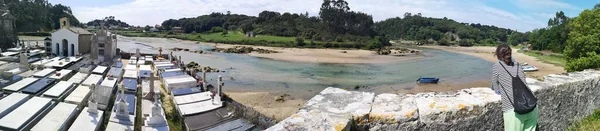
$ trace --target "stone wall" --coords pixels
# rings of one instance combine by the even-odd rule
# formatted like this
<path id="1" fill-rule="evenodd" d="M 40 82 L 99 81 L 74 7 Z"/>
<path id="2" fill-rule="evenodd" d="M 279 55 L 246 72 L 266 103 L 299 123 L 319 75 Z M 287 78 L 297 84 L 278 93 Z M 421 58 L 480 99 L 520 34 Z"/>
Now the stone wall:
<path id="1" fill-rule="evenodd" d="M 225 101 L 227 108 L 231 109 L 234 111 L 235 115 L 243 118 L 250 121 L 250 122 L 254 124 L 260 129 L 265 129 L 274 125 L 278 122 L 277 121 L 270 117 L 268 117 L 253 109 L 235 101 L 226 95 L 225 94 L 223 100 Z"/>
<path id="2" fill-rule="evenodd" d="M 453 92 L 438 92 L 411 94 L 380 94 L 373 97 L 372 93 L 349 91 L 329 87 L 311 99 L 298 113 L 286 119 L 267 130 L 346 130 L 354 129 L 361 130 L 465 130 L 503 130 L 503 124 L 500 97 L 487 87 L 465 89 Z M 527 83 L 534 92 L 538 99 L 538 107 L 540 111 L 539 122 L 539 130 L 565 130 L 572 124 L 591 114 L 595 110 L 600 108 L 600 85 L 599 71 L 586 71 L 560 75 L 550 75 L 545 77 L 545 82 L 527 78 Z"/>

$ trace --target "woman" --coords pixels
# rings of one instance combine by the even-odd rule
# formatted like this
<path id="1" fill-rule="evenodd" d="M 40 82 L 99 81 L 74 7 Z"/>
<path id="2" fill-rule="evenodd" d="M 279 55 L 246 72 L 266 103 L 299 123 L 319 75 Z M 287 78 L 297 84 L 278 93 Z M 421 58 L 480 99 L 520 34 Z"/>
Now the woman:
<path id="1" fill-rule="evenodd" d="M 494 64 L 493 68 L 492 85 L 492 89 L 501 95 L 504 125 L 505 131 L 532 131 L 536 130 L 537 124 L 538 115 L 539 111 L 535 105 L 531 108 L 533 110 L 524 112 L 521 110 L 517 113 L 515 109 L 515 97 L 513 97 L 513 86 L 518 86 L 521 84 L 526 87 L 519 87 L 527 89 L 525 90 L 531 92 L 525 84 L 525 75 L 521 67 L 511 56 L 512 50 L 508 45 L 502 44 L 497 47 L 495 55 L 499 61 Z M 517 100 L 521 100 L 521 98 L 517 98 Z"/>

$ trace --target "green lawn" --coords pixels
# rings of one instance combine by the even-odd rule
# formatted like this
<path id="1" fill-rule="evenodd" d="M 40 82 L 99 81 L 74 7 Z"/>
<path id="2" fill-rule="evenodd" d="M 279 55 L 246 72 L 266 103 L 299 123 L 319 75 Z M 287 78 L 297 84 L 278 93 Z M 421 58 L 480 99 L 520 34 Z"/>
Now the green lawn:
<path id="1" fill-rule="evenodd" d="M 330 42 L 322 41 L 316 41 L 305 39 L 303 41 L 304 45 L 298 45 L 296 41 L 296 37 L 275 36 L 267 35 L 256 35 L 256 37 L 246 37 L 244 33 L 236 31 L 231 31 L 224 37 L 221 32 L 215 33 L 201 33 L 195 34 L 173 33 L 169 34 L 166 32 L 151 32 L 145 33 L 137 31 L 118 31 L 118 35 L 119 34 L 130 37 L 148 37 L 171 38 L 175 38 L 184 40 L 188 40 L 205 42 L 220 43 L 231 44 L 252 45 L 264 46 L 277 47 L 287 47 L 310 48 L 343 48 L 347 49 L 352 48 L 362 48 L 366 45 L 355 43 L 357 42 L 346 41 L 338 42 L 334 41 Z"/>
<path id="2" fill-rule="evenodd" d="M 529 51 L 525 52 L 519 51 L 527 55 L 535 57 L 541 61 L 545 63 L 547 63 L 559 66 L 564 67 L 566 63 L 566 59 L 562 56 L 552 55 L 543 55 L 539 52 L 537 52 Z"/>
<path id="3" fill-rule="evenodd" d="M 600 110 L 596 110 L 593 114 L 574 124 L 570 126 L 568 130 L 571 131 L 595 131 L 600 130 Z"/>

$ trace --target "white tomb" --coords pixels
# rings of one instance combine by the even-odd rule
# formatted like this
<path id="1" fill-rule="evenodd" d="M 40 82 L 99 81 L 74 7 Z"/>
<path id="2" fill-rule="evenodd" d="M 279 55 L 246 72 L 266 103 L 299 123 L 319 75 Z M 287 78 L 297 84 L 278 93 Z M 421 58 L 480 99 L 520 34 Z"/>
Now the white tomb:
<path id="1" fill-rule="evenodd" d="M 40 71 L 39 71 L 33 75 L 34 77 L 43 78 L 44 78 L 49 75 L 55 72 L 57 70 L 55 69 L 48 68 L 44 69 Z"/>
<path id="2" fill-rule="evenodd" d="M 0 127 L 7 129 L 14 130 L 29 130 L 26 128 L 31 128 L 30 126 L 26 126 L 29 124 L 38 117 L 42 117 L 38 115 L 47 112 L 49 105 L 50 107 L 53 103 L 51 99 L 38 97 L 34 97 L 29 100 L 8 114 L 7 115 L 0 119 Z"/>
<path id="3" fill-rule="evenodd" d="M 16 92 L 19 91 L 29 85 L 39 80 L 38 78 L 25 78 L 21 80 L 8 86 L 3 88 L 3 90 L 8 91 Z"/>
<path id="4" fill-rule="evenodd" d="M 30 130 L 35 131 L 50 131 L 48 130 L 57 131 L 65 130 L 69 127 L 67 127 L 69 121 L 75 119 L 77 109 L 77 105 L 66 103 L 60 102 L 62 103 L 59 103 L 46 115 Z"/>
<path id="5" fill-rule="evenodd" d="M 62 80 L 66 80 L 65 78 L 73 72 L 73 70 L 71 70 L 63 69 L 51 75 L 49 78 L 53 79 Z"/>
<path id="6" fill-rule="evenodd" d="M 90 74 L 79 72 L 78 72 L 69 79 L 66 81 L 72 82 L 76 84 L 79 84 L 83 82 L 83 80 L 85 80 L 88 76 Z"/>
<path id="7" fill-rule="evenodd" d="M 64 81 L 60 81 L 49 89 L 45 91 L 42 95 L 42 96 L 57 99 L 63 98 L 65 97 L 60 97 L 66 92 L 73 86 L 73 83 L 71 82 Z"/>
<path id="8" fill-rule="evenodd" d="M 80 105 L 82 102 L 83 104 L 86 98 L 90 92 L 90 90 L 91 90 L 89 86 L 80 85 L 74 89 L 64 100 L 64 102 Z"/>

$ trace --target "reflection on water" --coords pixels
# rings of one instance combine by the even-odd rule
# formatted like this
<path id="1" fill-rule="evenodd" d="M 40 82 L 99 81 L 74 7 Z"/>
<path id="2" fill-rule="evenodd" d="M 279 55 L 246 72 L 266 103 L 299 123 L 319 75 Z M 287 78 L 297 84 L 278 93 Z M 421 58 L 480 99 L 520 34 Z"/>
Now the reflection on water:
<path id="1" fill-rule="evenodd" d="M 358 85 L 373 87 L 361 89 L 378 93 L 383 92 L 391 92 L 411 89 L 417 87 L 434 88 L 424 90 L 443 90 L 449 86 L 471 86 L 476 85 L 485 86 L 490 77 L 492 63 L 472 56 L 438 50 L 423 49 L 427 57 L 417 60 L 378 64 L 340 64 L 306 63 L 271 60 L 244 55 L 224 53 L 198 54 L 183 51 L 173 52 L 174 55 L 181 56 L 184 62 L 194 61 L 202 65 L 214 67 L 226 71 L 221 73 L 210 73 L 206 75 L 216 83 L 217 76 L 221 75 L 226 82 L 225 90 L 246 91 L 262 91 L 293 94 L 302 98 L 308 99 L 323 89 L 330 86 L 344 88 L 353 88 Z M 162 47 L 165 54 L 171 52 L 167 49 L 174 47 L 187 48 L 193 50 L 207 50 L 213 47 L 196 44 L 183 44 L 176 41 L 158 38 L 121 38 L 118 46 L 122 51 L 133 52 L 138 48 L 145 53 L 158 53 L 157 48 Z M 441 77 L 442 84 L 438 85 L 418 86 L 414 82 L 420 77 Z M 142 39 L 137 41 L 133 39 Z"/>

